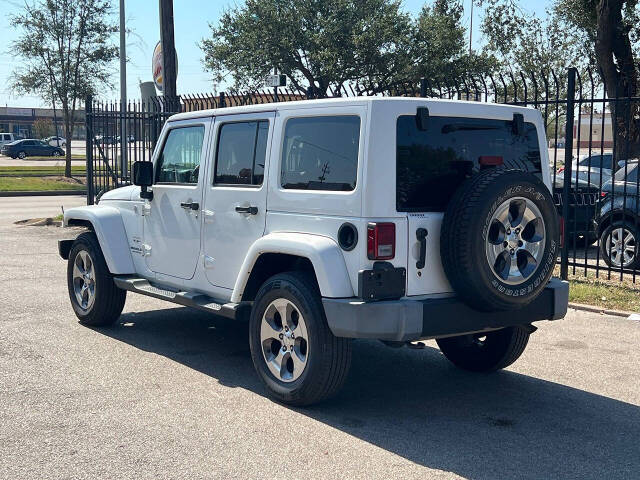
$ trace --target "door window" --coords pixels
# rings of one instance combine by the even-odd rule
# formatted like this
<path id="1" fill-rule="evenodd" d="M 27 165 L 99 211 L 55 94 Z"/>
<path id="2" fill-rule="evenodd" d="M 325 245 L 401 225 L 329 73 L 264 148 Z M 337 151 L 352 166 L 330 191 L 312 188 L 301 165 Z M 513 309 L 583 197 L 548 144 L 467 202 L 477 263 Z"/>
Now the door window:
<path id="1" fill-rule="evenodd" d="M 281 183 L 283 188 L 288 189 L 347 191 L 354 190 L 356 185 L 360 129 L 360 117 L 353 116 L 326 116 L 299 118 L 291 118 L 286 124 L 281 169 Z"/>
<path id="2" fill-rule="evenodd" d="M 164 183 L 196 184 L 198 181 L 200 163 L 205 130 L 204 126 L 198 125 L 199 126 L 181 127 L 170 130 L 166 139 L 156 167 L 156 183 Z"/>
<path id="3" fill-rule="evenodd" d="M 214 183 L 220 185 L 246 185 L 259 186 L 263 183 L 269 125 L 267 121 L 259 121 L 236 122 L 224 124 L 219 128 Z"/>

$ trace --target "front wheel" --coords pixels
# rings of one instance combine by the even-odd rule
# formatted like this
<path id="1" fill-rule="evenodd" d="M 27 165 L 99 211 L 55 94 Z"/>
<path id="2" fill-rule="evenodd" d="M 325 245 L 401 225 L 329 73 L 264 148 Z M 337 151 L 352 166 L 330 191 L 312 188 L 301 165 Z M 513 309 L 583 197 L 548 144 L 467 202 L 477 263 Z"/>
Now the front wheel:
<path id="1" fill-rule="evenodd" d="M 91 326 L 105 326 L 113 324 L 119 317 L 124 307 L 126 296 L 126 291 L 118 288 L 115 284 L 107 266 L 96 236 L 93 232 L 87 232 L 78 236 L 71 249 L 69 255 L 67 271 L 68 289 L 72 307 L 81 324 Z"/>
<path id="2" fill-rule="evenodd" d="M 274 275 L 262 285 L 256 297 L 250 319 L 250 348 L 254 365 L 269 394 L 277 400 L 287 404 L 299 406 L 313 404 L 329 398 L 339 390 L 345 381 L 351 362 L 351 339 L 334 337 L 328 326 L 318 289 L 309 275 L 297 272 Z"/>
<path id="3" fill-rule="evenodd" d="M 635 269 L 638 265 L 638 241 L 639 237 L 638 229 L 635 224 L 630 221 L 615 221 L 603 231 L 601 238 L 600 245 L 601 254 L 607 265 L 613 268 Z"/>
<path id="4" fill-rule="evenodd" d="M 505 368 L 513 363 L 519 358 L 526 348 L 532 328 L 524 326 L 513 326 L 494 331 L 488 332 L 436 339 L 437 344 L 445 357 L 458 367 L 465 370 L 476 372 L 489 372 Z"/>
<path id="5" fill-rule="evenodd" d="M 27 157 L 26 152 L 22 151 L 20 151 L 17 155 L 18 158 L 21 159 L 23 159 Z"/>

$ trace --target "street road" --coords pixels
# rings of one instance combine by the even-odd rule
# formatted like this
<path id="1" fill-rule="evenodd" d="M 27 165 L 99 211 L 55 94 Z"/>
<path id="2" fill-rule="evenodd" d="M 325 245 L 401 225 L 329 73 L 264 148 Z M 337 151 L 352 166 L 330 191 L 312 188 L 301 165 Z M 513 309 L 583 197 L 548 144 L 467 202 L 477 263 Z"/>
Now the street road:
<path id="1" fill-rule="evenodd" d="M 507 370 L 493 375 L 476 375 L 458 371 L 444 359 L 431 341 L 425 350 L 391 349 L 372 341 L 355 341 L 353 367 L 345 389 L 333 400 L 307 409 L 289 408 L 269 400 L 251 365 L 245 325 L 131 294 L 119 323 L 111 329 L 89 329 L 78 324 L 69 304 L 65 277 L 66 265 L 56 254 L 56 239 L 74 236 L 75 232 L 54 227 L 25 227 L 12 224 L 18 219 L 58 214 L 60 203 L 68 207 L 82 203 L 81 197 L 0 198 L 0 463 L 0 479 L 228 479 L 453 479 L 637 479 L 640 473 L 640 322 L 572 311 L 564 321 L 541 323 L 521 360 Z"/>

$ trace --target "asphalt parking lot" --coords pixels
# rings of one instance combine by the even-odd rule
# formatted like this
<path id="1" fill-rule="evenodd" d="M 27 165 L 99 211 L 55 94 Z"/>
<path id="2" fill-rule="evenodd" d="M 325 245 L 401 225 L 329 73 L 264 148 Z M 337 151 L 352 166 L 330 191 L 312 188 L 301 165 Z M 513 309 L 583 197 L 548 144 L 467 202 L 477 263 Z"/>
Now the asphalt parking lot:
<path id="1" fill-rule="evenodd" d="M 78 325 L 67 298 L 64 262 L 56 254 L 56 239 L 74 234 L 56 227 L 25 227 L 12 224 L 18 219 L 59 214 L 59 205 L 83 204 L 81 197 L 0 198 L 0 460 L 0 479 L 152 478 L 193 479 L 203 478 L 368 479 L 446 478 L 489 479 L 637 479 L 640 475 L 640 322 L 571 310 L 565 321 L 540 323 L 523 357 L 508 370 L 491 375 L 474 375 L 455 370 L 430 341 L 426 350 L 390 349 L 377 342 L 356 341 L 352 367 L 347 385 L 335 400 L 306 409 L 287 408 L 268 399 L 251 365 L 245 325 L 130 294 L 121 321 L 112 329 L 91 329 Z"/>

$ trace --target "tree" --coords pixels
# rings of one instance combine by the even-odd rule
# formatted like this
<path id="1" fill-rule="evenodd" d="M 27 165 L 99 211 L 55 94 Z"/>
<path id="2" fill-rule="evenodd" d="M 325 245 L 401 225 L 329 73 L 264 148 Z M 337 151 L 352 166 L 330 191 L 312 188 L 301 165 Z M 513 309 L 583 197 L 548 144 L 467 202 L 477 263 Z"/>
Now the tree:
<path id="1" fill-rule="evenodd" d="M 436 0 L 433 4 L 424 6 L 417 20 L 412 38 L 410 52 L 412 61 L 410 78 L 427 78 L 431 85 L 443 84 L 452 87 L 465 78 L 483 77 L 494 71 L 498 65 L 497 60 L 492 53 L 481 52 L 473 53 L 467 50 L 467 29 L 462 25 L 463 9 L 462 2 L 455 0 Z"/>
<path id="2" fill-rule="evenodd" d="M 119 30 L 110 19 L 112 12 L 110 0 L 34 0 L 24 5 L 22 12 L 12 18 L 12 23 L 22 32 L 11 48 L 25 63 L 13 73 L 12 86 L 18 92 L 36 94 L 49 101 L 57 101 L 61 105 L 67 145 L 71 145 L 71 139 L 78 101 L 95 92 L 99 86 L 108 85 L 111 71 L 108 67 L 118 56 L 118 50 L 112 43 L 112 35 Z M 71 177 L 71 148 L 66 148 L 65 176 Z"/>
<path id="3" fill-rule="evenodd" d="M 247 0 L 244 6 L 232 8 L 223 13 L 217 26 L 211 25 L 212 35 L 201 43 L 205 67 L 213 73 L 216 83 L 230 78 L 236 88 L 250 88 L 258 86 L 275 66 L 280 73 L 287 75 L 295 88 L 301 90 L 312 85 L 320 95 L 325 95 L 330 88 L 337 89 L 350 82 L 361 80 L 372 85 L 388 82 L 405 70 L 408 63 L 408 36 L 411 30 L 411 18 L 401 11 L 401 2 L 397 0 L 361 0 L 357 2 L 346 0 Z"/>
<path id="4" fill-rule="evenodd" d="M 52 135 L 54 130 L 53 122 L 47 118 L 39 118 L 33 122 L 33 127 L 34 133 L 37 138 L 44 138 Z"/>
<path id="5" fill-rule="evenodd" d="M 591 46 L 591 54 L 594 58 L 609 98 L 624 97 L 634 97 L 639 94 L 638 63 L 640 28 L 640 16 L 638 0 L 555 0 L 554 9 L 556 16 L 563 19 L 581 35 L 585 43 Z M 612 116 L 617 148 L 614 154 L 616 160 L 640 156 L 640 106 L 638 102 L 629 101 L 625 102 L 610 102 L 609 106 Z"/>

